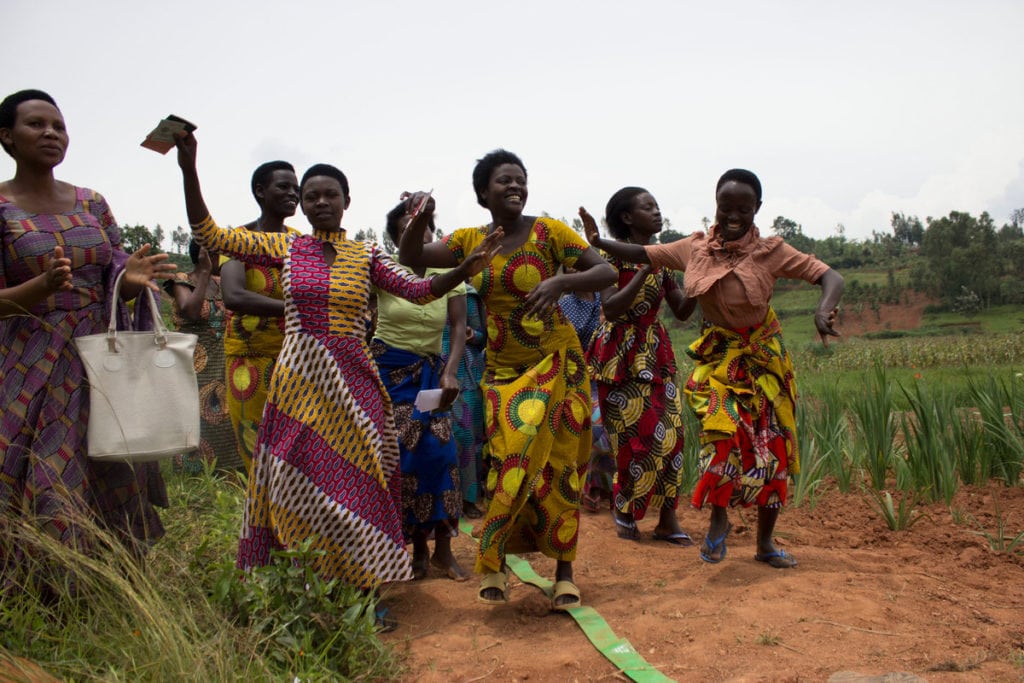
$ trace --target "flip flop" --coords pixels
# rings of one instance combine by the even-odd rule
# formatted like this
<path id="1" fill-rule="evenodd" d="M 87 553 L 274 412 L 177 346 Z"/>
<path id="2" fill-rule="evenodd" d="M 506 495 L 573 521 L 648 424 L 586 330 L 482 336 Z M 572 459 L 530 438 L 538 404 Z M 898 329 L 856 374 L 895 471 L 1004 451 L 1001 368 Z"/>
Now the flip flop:
<path id="1" fill-rule="evenodd" d="M 774 568 L 781 569 L 786 569 L 796 567 L 798 563 L 796 559 L 790 554 L 783 550 L 778 550 L 770 553 L 762 554 L 755 554 L 754 558 L 756 561 L 763 562 Z"/>
<path id="2" fill-rule="evenodd" d="M 713 542 L 709 535 L 705 535 L 705 539 L 700 551 L 700 556 L 702 560 L 708 563 L 718 563 L 725 559 L 727 550 L 725 541 L 732 528 L 732 524 L 728 522 L 724 533 L 716 540 Z M 720 555 L 717 559 L 712 557 L 711 554 L 716 552 L 720 549 Z"/>
<path id="3" fill-rule="evenodd" d="M 661 534 L 655 531 L 653 534 L 653 539 L 657 541 L 661 541 L 684 547 L 692 546 L 693 542 L 690 536 L 683 531 L 666 534 Z"/>
<path id="4" fill-rule="evenodd" d="M 391 616 L 388 608 L 384 607 L 375 611 L 374 618 L 375 626 L 378 633 L 385 633 L 393 631 L 397 628 L 398 624 L 397 620 Z"/>
<path id="5" fill-rule="evenodd" d="M 478 600 L 484 604 L 493 605 L 500 605 L 506 603 L 509 598 L 509 580 L 507 570 L 486 574 L 481 582 L 478 592 Z M 487 589 L 498 588 L 502 594 L 502 599 L 497 599 L 489 598 L 485 597 L 484 593 Z"/>
<path id="6" fill-rule="evenodd" d="M 628 540 L 639 541 L 640 537 L 640 531 L 635 521 L 629 521 L 621 519 L 613 510 L 613 518 L 616 525 L 616 532 L 619 537 Z"/>
<path id="7" fill-rule="evenodd" d="M 581 595 L 578 587 L 572 581 L 566 580 L 561 580 L 554 583 L 552 596 L 551 609 L 555 611 L 567 612 L 571 609 L 576 608 L 581 606 Z M 558 599 L 567 596 L 571 596 L 576 599 L 565 603 L 559 604 Z"/>

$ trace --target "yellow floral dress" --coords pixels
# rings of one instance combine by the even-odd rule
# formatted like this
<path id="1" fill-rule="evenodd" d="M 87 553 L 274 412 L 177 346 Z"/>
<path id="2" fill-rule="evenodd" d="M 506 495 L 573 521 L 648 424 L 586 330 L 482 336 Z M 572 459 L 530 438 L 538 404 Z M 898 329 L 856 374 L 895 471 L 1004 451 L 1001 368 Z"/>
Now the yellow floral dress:
<path id="1" fill-rule="evenodd" d="M 487 319 L 486 365 L 483 380 L 487 475 L 486 486 L 491 502 L 483 522 L 476 572 L 499 572 L 505 553 L 539 551 L 556 560 L 575 560 L 578 531 L 580 490 L 591 447 L 591 412 L 588 370 L 576 332 L 557 306 L 546 319 L 526 318 L 524 302 L 529 293 L 538 283 L 555 275 L 560 264 L 572 266 L 589 245 L 564 223 L 545 217 L 536 219 L 526 242 L 510 254 L 497 254 L 489 266 L 472 281 L 485 303 Z M 460 261 L 485 238 L 487 227 L 459 229 L 446 238 L 445 243 Z"/>

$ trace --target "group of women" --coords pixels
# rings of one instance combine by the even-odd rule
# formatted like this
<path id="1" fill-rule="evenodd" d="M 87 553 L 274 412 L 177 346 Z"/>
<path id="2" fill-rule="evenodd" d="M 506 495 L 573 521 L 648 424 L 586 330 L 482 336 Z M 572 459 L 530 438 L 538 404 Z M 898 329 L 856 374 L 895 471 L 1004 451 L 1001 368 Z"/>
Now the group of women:
<path id="1" fill-rule="evenodd" d="M 475 568 L 482 575 L 479 600 L 498 605 L 509 599 L 508 553 L 539 551 L 556 561 L 552 610 L 567 610 L 582 604 L 572 567 L 577 551 L 580 503 L 591 457 L 592 377 L 615 459 L 611 498 L 616 529 L 624 539 L 639 539 L 638 523 L 653 506 L 659 515 L 653 538 L 681 545 L 691 542 L 675 517 L 682 467 L 682 395 L 701 420 L 700 479 L 691 504 L 711 507 L 711 520 L 699 554 L 708 563 L 725 559 L 729 505 L 758 505 L 757 560 L 778 568 L 792 567 L 797 560 L 773 546 L 772 533 L 790 473 L 798 470 L 792 366 L 769 303 L 776 278 L 801 278 L 823 286 L 815 323 L 821 335 L 831 335 L 843 278 L 822 263 L 774 238 L 761 238 L 753 220 L 761 204 L 761 184 L 750 171 L 731 170 L 718 181 L 715 226 L 670 245 L 651 244 L 662 223 L 656 200 L 643 188 L 623 188 L 609 200 L 605 218 L 614 239 L 601 238 L 595 219 L 581 207 L 587 240 L 557 220 L 524 214 L 529 185 L 523 160 L 503 149 L 488 153 L 473 168 L 473 189 L 491 221 L 432 240 L 434 199 L 423 193 L 409 193 L 388 216 L 388 231 L 399 246 L 399 264 L 373 244 L 349 240 L 341 224 L 350 200 L 347 176 L 330 164 L 314 164 L 299 180 L 297 199 L 313 234 L 217 226 L 203 200 L 196 165 L 196 137 L 182 134 L 177 143 L 189 223 L 199 245 L 252 267 L 279 269 L 285 324 L 255 442 L 238 559 L 241 568 L 267 563 L 272 550 L 313 538 L 317 572 L 372 591 L 384 582 L 423 576 L 431 564 L 458 581 L 467 576 L 449 548 L 462 504 L 484 500 L 474 482 L 458 483 L 460 466 L 451 424 L 415 406 L 415 397 L 423 388 L 440 388 L 442 409 L 455 398 L 465 346 L 480 339 L 461 322 L 448 333 L 447 362 L 438 361 L 445 320 L 466 320 L 469 285 L 486 312 L 486 339 L 480 398 L 484 411 L 483 448 L 486 496 Z M 125 477 L 99 470 L 85 458 L 82 437 L 87 398 L 70 338 L 99 328 L 109 272 L 124 266 L 135 291 L 172 272 L 161 257 L 141 251 L 118 257 L 116 228 L 99 196 L 53 179 L 67 143 L 63 120 L 51 98 L 34 91 L 10 96 L 0 107 L 0 141 L 19 166 L 15 178 L 0 185 L 3 250 L 0 290 L 0 324 L 5 404 L 18 409 L 2 421 L 0 503 L 6 515 L 41 514 L 60 528 L 61 512 L 41 506 L 60 489 L 78 490 L 78 504 L 108 517 L 101 493 Z M 687 349 L 696 366 L 680 393 L 670 341 L 656 314 L 663 299 L 680 319 L 700 304 L 704 319 L 700 338 Z M 596 292 L 606 318 L 584 347 L 558 302 L 566 292 Z M 142 470 L 129 471 L 137 521 L 150 509 Z M 378 324 L 372 337 L 367 333 L 375 293 Z M 681 288 L 668 271 L 687 272 Z"/>

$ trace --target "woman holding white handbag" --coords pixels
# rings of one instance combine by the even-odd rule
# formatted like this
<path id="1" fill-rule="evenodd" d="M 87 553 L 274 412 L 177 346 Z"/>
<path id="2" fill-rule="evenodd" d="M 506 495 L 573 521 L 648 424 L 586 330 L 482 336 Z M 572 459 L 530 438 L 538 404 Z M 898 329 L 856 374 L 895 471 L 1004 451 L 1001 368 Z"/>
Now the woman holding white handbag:
<path id="1" fill-rule="evenodd" d="M 16 163 L 15 177 L 0 183 L 0 401 L 0 519 L 31 515 L 40 527 L 69 546 L 88 547 L 76 522 L 88 513 L 126 540 L 152 541 L 164 533 L 153 505 L 166 505 L 166 494 L 157 466 L 95 462 L 85 456 L 89 398 L 82 362 L 73 343 L 74 338 L 105 331 L 109 316 L 110 295 L 116 276 L 123 272 L 122 297 L 128 300 L 148 286 L 159 291 L 151 279 L 170 276 L 174 271 L 165 254 L 149 256 L 149 244 L 129 256 L 120 247 L 120 233 L 104 198 L 94 191 L 55 179 L 53 169 L 63 161 L 68 142 L 65 122 L 53 99 L 42 91 L 32 90 L 16 92 L 0 102 L 0 143 Z M 5 556 L 0 543 L 0 567 L 17 561 L 18 554 Z M 129 325 L 126 306 L 118 306 L 119 326 Z M 149 316 L 148 306 L 139 306 L 138 325 Z"/>

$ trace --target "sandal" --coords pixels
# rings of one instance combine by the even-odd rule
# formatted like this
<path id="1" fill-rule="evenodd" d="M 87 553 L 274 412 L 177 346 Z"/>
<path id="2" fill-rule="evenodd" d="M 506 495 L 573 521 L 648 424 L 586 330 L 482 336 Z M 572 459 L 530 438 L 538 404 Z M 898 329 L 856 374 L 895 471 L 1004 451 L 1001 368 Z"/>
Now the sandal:
<path id="1" fill-rule="evenodd" d="M 571 580 L 560 580 L 555 582 L 553 589 L 551 607 L 552 610 L 565 612 L 582 606 L 580 590 Z M 558 599 L 569 595 L 575 599 L 559 604 Z"/>
<path id="2" fill-rule="evenodd" d="M 718 563 L 725 559 L 727 553 L 727 549 L 725 541 L 732 528 L 732 523 L 727 523 L 726 529 L 720 537 L 716 540 L 712 541 L 709 535 L 705 534 L 705 539 L 700 551 L 700 558 L 707 563 Z M 711 556 L 714 553 L 720 553 L 717 559 Z"/>
<path id="3" fill-rule="evenodd" d="M 390 611 L 385 607 L 376 610 L 374 614 L 374 621 L 375 627 L 378 633 L 387 633 L 393 631 L 397 628 L 398 624 L 397 620 L 390 615 Z"/>
<path id="4" fill-rule="evenodd" d="M 508 601 L 509 597 L 509 576 L 506 570 L 486 574 L 481 582 L 478 593 L 478 600 L 484 604 L 493 605 L 501 605 Z M 497 589 L 501 591 L 502 599 L 497 599 L 486 597 L 484 593 L 490 589 Z"/>
<path id="5" fill-rule="evenodd" d="M 784 550 L 777 550 L 772 552 L 763 554 L 755 554 L 754 559 L 757 561 L 766 563 L 773 568 L 782 569 L 786 569 L 796 567 L 798 563 L 795 558 Z"/>
<path id="6" fill-rule="evenodd" d="M 618 511 L 613 510 L 613 518 L 616 525 L 616 532 L 619 537 L 628 540 L 639 541 L 640 537 L 640 532 L 635 520 L 625 520 L 620 517 Z"/>

